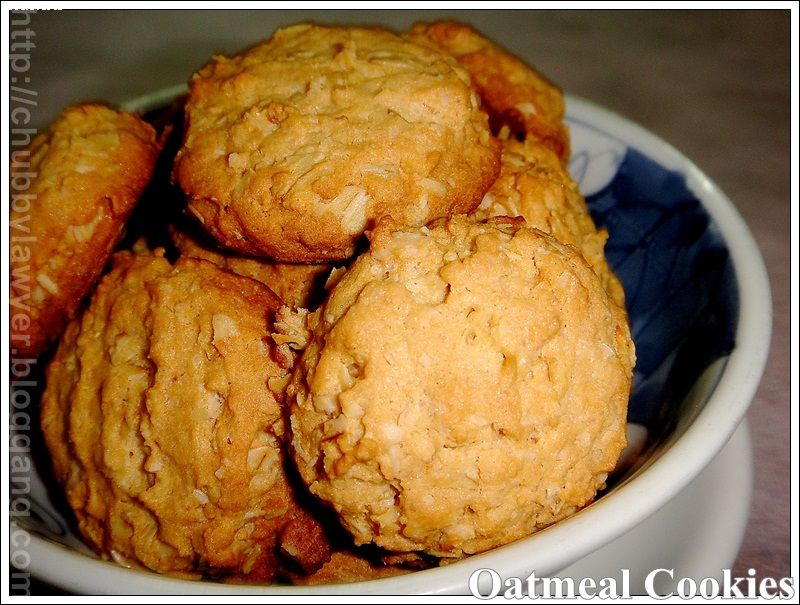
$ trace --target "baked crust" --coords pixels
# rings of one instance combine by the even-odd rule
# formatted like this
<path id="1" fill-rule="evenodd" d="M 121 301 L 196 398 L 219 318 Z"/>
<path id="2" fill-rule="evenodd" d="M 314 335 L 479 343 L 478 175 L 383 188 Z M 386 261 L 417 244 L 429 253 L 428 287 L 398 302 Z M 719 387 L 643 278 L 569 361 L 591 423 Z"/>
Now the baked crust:
<path id="1" fill-rule="evenodd" d="M 371 542 L 393 551 L 422 551 L 439 557 L 461 557 L 516 540 L 561 519 L 589 503 L 604 483 L 625 443 L 626 414 L 634 355 L 624 310 L 610 300 L 594 272 L 577 250 L 523 224 L 522 219 L 497 218 L 481 223 L 458 217 L 432 228 L 410 229 L 382 222 L 373 234 L 369 251 L 357 259 L 332 290 L 326 304 L 308 316 L 309 341 L 288 388 L 294 460 L 310 490 L 334 508 L 358 545 Z"/>
<path id="2" fill-rule="evenodd" d="M 125 223 L 151 176 L 160 148 L 154 128 L 136 116 L 98 104 L 83 104 L 66 109 L 47 131 L 35 137 L 27 149 L 13 153 L 11 167 L 11 305 L 10 345 L 18 356 L 37 357 L 59 336 L 98 277 L 122 234 Z M 28 319 L 12 319 L 18 311 Z"/>
<path id="3" fill-rule="evenodd" d="M 282 301 L 260 282 L 232 274 L 203 259 L 180 259 L 173 267 L 162 256 L 115 254 L 113 270 L 102 279 L 84 316 L 71 322 L 47 371 L 47 387 L 42 399 L 41 422 L 56 476 L 63 485 L 83 537 L 104 557 L 170 574 L 219 576 L 254 581 L 272 581 L 278 572 L 281 535 L 286 533 L 288 550 L 314 570 L 327 560 L 329 553 L 322 529 L 297 503 L 284 473 L 281 445 L 284 424 L 280 402 L 290 363 L 277 353 L 269 335 L 269 322 Z"/>
<path id="4" fill-rule="evenodd" d="M 503 143 L 500 175 L 485 196 L 480 206 L 472 215 L 479 220 L 500 216 L 523 217 L 528 226 L 541 230 L 563 243 L 576 247 L 591 265 L 614 302 L 624 307 L 624 290 L 608 264 L 603 250 L 608 237 L 608 232 L 596 228 L 580 190 L 563 164 L 549 147 L 534 139 L 527 139 L 523 142 L 507 138 Z"/>
<path id="5" fill-rule="evenodd" d="M 357 240 L 384 215 L 403 223 L 418 226 L 433 219 L 474 210 L 498 173 L 500 148 L 490 135 L 487 117 L 464 69 L 451 57 L 431 47 L 422 47 L 383 29 L 298 25 L 278 30 L 271 39 L 233 57 L 216 57 L 191 78 L 184 142 L 176 160 L 173 176 L 187 194 L 189 209 L 223 246 L 245 254 L 268 257 L 285 262 L 315 262 L 346 259 L 353 255 Z"/>
<path id="6" fill-rule="evenodd" d="M 565 164 L 570 158 L 569 132 L 563 122 L 564 114 L 564 102 L 561 90 L 536 70 L 483 36 L 469 26 L 453 22 L 443 21 L 432 23 L 421 23 L 414 26 L 407 36 L 411 40 L 439 48 L 455 57 L 469 72 L 491 116 L 496 132 L 506 125 L 517 138 L 533 138 L 550 147 Z"/>
<path id="7" fill-rule="evenodd" d="M 325 295 L 324 284 L 333 267 L 329 264 L 278 263 L 267 259 L 244 256 L 217 248 L 213 245 L 208 245 L 186 232 L 171 227 L 170 234 L 174 244 L 182 256 L 204 259 L 232 272 L 258 281 L 266 285 L 281 298 L 284 303 L 291 307 L 314 308 Z"/>

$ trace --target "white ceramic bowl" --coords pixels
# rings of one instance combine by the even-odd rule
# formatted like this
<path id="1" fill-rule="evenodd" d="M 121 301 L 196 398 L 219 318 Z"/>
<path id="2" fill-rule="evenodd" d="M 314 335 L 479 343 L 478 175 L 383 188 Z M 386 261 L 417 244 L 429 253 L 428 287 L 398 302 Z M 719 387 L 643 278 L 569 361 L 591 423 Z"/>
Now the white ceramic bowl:
<path id="1" fill-rule="evenodd" d="M 17 526 L 29 533 L 29 571 L 38 579 L 70 592 L 97 594 L 179 593 L 222 594 L 378 594 L 443 593 L 468 594 L 468 581 L 474 569 L 493 568 L 503 577 L 527 577 L 534 569 L 539 577 L 554 574 L 633 528 L 673 498 L 714 458 L 741 422 L 761 377 L 768 350 L 771 327 L 771 302 L 765 266 L 751 234 L 725 194 L 686 157 L 658 138 L 628 120 L 583 100 L 569 97 L 567 105 L 573 143 L 572 170 L 597 217 L 610 221 L 609 253 L 624 281 L 629 302 L 637 307 L 631 318 L 640 360 L 652 357 L 650 349 L 662 348 L 646 374 L 637 373 L 635 402 L 642 422 L 650 427 L 650 441 L 638 464 L 616 480 L 598 500 L 574 516 L 528 538 L 447 566 L 369 582 L 314 587 L 244 586 L 179 580 L 147 572 L 127 569 L 95 557 L 72 532 L 39 475 L 34 473 L 30 495 L 34 516 L 12 519 L 12 532 Z M 165 104 L 183 89 L 178 87 L 129 102 L 125 107 L 143 112 Z M 704 306 L 706 317 L 684 325 L 685 316 Z M 700 229 L 709 240 L 707 248 L 692 252 Z M 670 282 L 672 274 L 687 272 L 688 283 Z M 712 278 L 694 273 L 711 261 Z M 633 236 L 627 217 L 635 215 L 638 221 Z M 660 247 L 665 237 L 673 246 Z M 664 346 L 664 339 L 672 338 L 672 345 Z M 689 262 L 695 269 L 680 266 Z"/>

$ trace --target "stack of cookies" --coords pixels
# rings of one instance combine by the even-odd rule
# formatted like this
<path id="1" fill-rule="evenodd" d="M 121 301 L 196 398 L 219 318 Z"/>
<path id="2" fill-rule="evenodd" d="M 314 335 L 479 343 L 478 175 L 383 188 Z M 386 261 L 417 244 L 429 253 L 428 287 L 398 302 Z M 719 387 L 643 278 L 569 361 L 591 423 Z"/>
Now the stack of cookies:
<path id="1" fill-rule="evenodd" d="M 214 58 L 191 77 L 182 120 L 160 134 L 140 117 L 98 105 L 73 106 L 28 150 L 38 172 L 29 226 L 40 243 L 29 262 L 34 283 L 26 296 L 31 308 L 31 326 L 12 326 L 12 347 L 49 358 L 40 419 L 55 470 L 84 539 L 104 558 L 173 575 L 253 582 L 335 583 L 381 577 L 439 564 L 510 543 L 564 518 L 593 501 L 625 446 L 626 412 L 634 358 L 621 287 L 603 256 L 606 233 L 596 228 L 565 165 L 570 150 L 562 94 L 540 74 L 466 26 L 447 22 L 419 25 L 402 35 L 375 28 L 290 26 L 238 56 Z M 154 169 L 159 152 L 182 196 L 184 220 L 169 225 L 169 250 L 140 241 L 113 252 Z M 170 129 L 181 134 L 178 152 L 161 151 Z"/>

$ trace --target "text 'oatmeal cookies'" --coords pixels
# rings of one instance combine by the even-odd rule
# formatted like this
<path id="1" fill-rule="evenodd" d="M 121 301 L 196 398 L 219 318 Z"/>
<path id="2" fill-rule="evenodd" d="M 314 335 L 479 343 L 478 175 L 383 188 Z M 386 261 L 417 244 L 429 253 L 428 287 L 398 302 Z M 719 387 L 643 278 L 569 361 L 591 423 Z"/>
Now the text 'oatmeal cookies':
<path id="1" fill-rule="evenodd" d="M 233 57 L 217 57 L 191 78 L 184 141 L 174 168 L 174 177 L 187 194 L 189 209 L 223 246 L 246 254 L 266 256 L 284 262 L 315 262 L 350 258 L 360 237 L 384 215 L 411 226 L 474 209 L 498 173 L 499 150 L 468 74 L 453 58 L 434 48 L 421 46 L 383 29 L 298 25 L 278 30 L 271 39 Z"/>
<path id="2" fill-rule="evenodd" d="M 294 460 L 311 491 L 333 507 L 358 544 L 373 542 L 392 551 L 423 551 L 440 557 L 461 557 L 513 541 L 561 519 L 590 502 L 604 483 L 625 443 L 626 414 L 634 355 L 625 312 L 609 298 L 594 272 L 577 250 L 524 225 L 521 219 L 494 219 L 481 223 L 458 217 L 432 228 L 410 229 L 382 222 L 373 234 L 370 250 L 356 260 L 333 288 L 325 305 L 307 317 L 310 339 L 288 387 Z"/>
<path id="3" fill-rule="evenodd" d="M 329 555 L 321 527 L 298 506 L 284 474 L 282 449 L 283 421 L 277 391 L 286 380 L 288 363 L 276 361 L 267 321 L 281 303 L 270 290 L 258 282 L 229 273 L 204 260 L 182 259 L 173 266 L 160 256 L 117 253 L 112 271 L 103 278 L 82 318 L 72 321 L 47 371 L 47 387 L 42 400 L 41 422 L 57 479 L 62 483 L 84 539 L 104 557 L 170 574 L 222 576 L 258 581 L 274 580 L 279 569 L 279 551 L 286 551 L 312 571 L 326 562 Z M 281 536 L 290 536 L 296 544 L 280 545 Z"/>

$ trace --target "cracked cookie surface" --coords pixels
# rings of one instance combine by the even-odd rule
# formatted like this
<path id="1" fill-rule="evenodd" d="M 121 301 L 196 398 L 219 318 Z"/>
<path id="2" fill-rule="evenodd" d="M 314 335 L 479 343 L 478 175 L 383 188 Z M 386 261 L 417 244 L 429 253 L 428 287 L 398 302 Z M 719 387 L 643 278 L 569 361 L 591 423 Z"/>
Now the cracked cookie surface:
<path id="1" fill-rule="evenodd" d="M 409 39 L 441 49 L 455 57 L 468 71 L 490 114 L 495 129 L 499 131 L 503 125 L 508 127 L 516 137 L 534 139 L 548 145 L 565 164 L 570 156 L 569 132 L 563 122 L 565 106 L 562 91 L 536 70 L 482 35 L 469 26 L 454 22 L 443 21 L 431 23 L 420 23 L 414 26 L 407 35 Z"/>
<path id="2" fill-rule="evenodd" d="M 11 155 L 11 285 L 12 317 L 16 309 L 24 311 L 27 320 L 11 320 L 10 343 L 19 356 L 37 357 L 59 336 L 98 277 L 122 234 L 125 223 L 151 176 L 160 148 L 154 128 L 134 115 L 97 104 L 83 104 L 66 109 L 46 131 L 35 137 L 27 148 Z"/>
<path id="3" fill-rule="evenodd" d="M 223 246 L 240 252 L 287 262 L 314 262 L 350 258 L 361 235 L 384 215 L 411 226 L 474 209 L 498 173 L 499 147 L 490 134 L 487 116 L 465 70 L 450 56 L 434 48 L 420 46 L 383 29 L 298 25 L 278 30 L 269 40 L 233 57 L 216 57 L 190 79 L 190 93 L 186 108 L 186 133 L 173 173 L 188 197 L 189 209 Z"/>
<path id="4" fill-rule="evenodd" d="M 590 502 L 605 481 L 625 443 L 626 413 L 634 355 L 625 312 L 608 297 L 596 275 L 580 254 L 539 231 L 523 227 L 522 219 L 493 219 L 482 223 L 458 217 L 430 228 L 410 229 L 382 222 L 371 236 L 371 247 L 339 279 L 325 304 L 307 317 L 308 341 L 288 388 L 293 457 L 310 490 L 332 506 L 357 543 L 373 543 L 393 551 L 422 551 L 441 557 L 461 557 L 516 540 L 569 515 Z"/>
<path id="5" fill-rule="evenodd" d="M 576 183 L 551 149 L 535 139 L 528 139 L 522 142 L 512 139 L 504 139 L 500 174 L 473 215 L 480 220 L 496 216 L 523 217 L 529 227 L 538 229 L 552 236 L 560 242 L 574 246 L 580 251 L 593 268 L 611 297 L 619 305 L 624 307 L 624 290 L 605 258 L 604 248 L 609 234 L 604 230 L 596 228 L 584 199 Z"/>
<path id="6" fill-rule="evenodd" d="M 324 563 L 330 554 L 320 526 L 297 505 L 283 469 L 281 393 L 291 361 L 277 355 L 267 327 L 281 302 L 268 288 L 254 280 L 235 275 L 201 259 L 180 259 L 174 266 L 158 255 L 116 254 L 112 271 L 102 279 L 85 314 L 70 324 L 47 371 L 47 387 L 42 400 L 41 422 L 56 476 L 62 484 L 84 538 L 104 557 L 170 574 L 222 576 L 258 581 L 274 580 L 279 568 L 278 551 L 288 552 L 312 571 Z"/>

